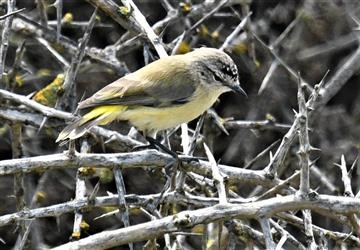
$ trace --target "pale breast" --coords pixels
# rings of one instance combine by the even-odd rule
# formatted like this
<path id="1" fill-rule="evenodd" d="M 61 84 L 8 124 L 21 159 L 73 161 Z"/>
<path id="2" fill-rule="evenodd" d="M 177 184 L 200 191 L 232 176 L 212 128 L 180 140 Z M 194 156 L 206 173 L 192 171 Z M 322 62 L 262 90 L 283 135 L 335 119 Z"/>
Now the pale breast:
<path id="1" fill-rule="evenodd" d="M 203 91 L 199 94 L 194 95 L 195 97 L 190 101 L 184 104 L 171 107 L 156 108 L 150 107 L 141 107 L 134 109 L 129 109 L 123 112 L 118 119 L 121 120 L 127 120 L 136 127 L 141 130 L 162 130 L 175 127 L 183 123 L 186 123 L 194 119 L 200 115 L 209 108 L 211 107 L 218 97 L 224 91 L 220 90 L 218 91 Z"/>

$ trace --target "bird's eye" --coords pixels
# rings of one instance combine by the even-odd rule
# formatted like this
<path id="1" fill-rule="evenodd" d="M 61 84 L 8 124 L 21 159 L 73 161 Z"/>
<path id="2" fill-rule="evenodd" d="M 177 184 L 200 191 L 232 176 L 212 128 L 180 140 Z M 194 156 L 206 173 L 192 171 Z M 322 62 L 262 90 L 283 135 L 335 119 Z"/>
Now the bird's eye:
<path id="1" fill-rule="evenodd" d="M 213 77 L 215 81 L 221 81 L 221 78 L 216 74 L 214 74 Z"/>
<path id="2" fill-rule="evenodd" d="M 200 72 L 201 76 L 204 76 L 206 74 L 202 71 Z"/>

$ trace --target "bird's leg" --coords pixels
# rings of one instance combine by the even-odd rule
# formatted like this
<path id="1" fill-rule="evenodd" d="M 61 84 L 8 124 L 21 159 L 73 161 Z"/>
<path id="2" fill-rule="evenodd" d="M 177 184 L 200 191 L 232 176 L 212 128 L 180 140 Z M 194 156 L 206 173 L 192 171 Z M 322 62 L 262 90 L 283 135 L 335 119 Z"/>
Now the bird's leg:
<path id="1" fill-rule="evenodd" d="M 168 164 L 164 167 L 165 172 L 168 177 L 172 175 L 171 173 L 173 173 L 174 166 L 176 167 L 180 165 L 181 163 L 181 161 L 179 159 L 178 154 L 170 149 L 164 145 L 159 141 L 155 139 L 156 137 L 156 133 L 152 133 L 151 135 L 153 136 L 147 136 L 150 134 L 143 133 L 143 135 L 148 142 L 149 143 L 148 145 L 140 146 L 140 148 L 146 148 L 159 149 L 173 157 L 174 160 Z M 139 147 L 136 147 L 136 149 L 139 149 Z"/>
<path id="2" fill-rule="evenodd" d="M 151 137 L 147 136 L 146 135 L 146 139 L 150 144 L 151 145 L 157 147 L 164 151 L 166 153 L 172 156 L 173 158 L 178 159 L 178 157 L 177 153 L 168 148 L 162 144 L 157 140 Z"/>
<path id="3" fill-rule="evenodd" d="M 137 146 L 132 149 L 132 151 L 135 151 L 147 149 L 160 149 L 166 153 L 170 155 L 177 161 L 178 161 L 178 157 L 177 153 L 173 151 L 165 146 L 160 142 L 157 140 L 156 139 L 156 131 L 143 131 L 142 135 L 146 140 L 149 144 L 140 146 Z"/>
<path id="4" fill-rule="evenodd" d="M 145 141 L 144 140 L 148 142 L 148 144 L 133 147 L 131 151 L 137 151 L 149 149 L 157 149 L 156 145 L 154 144 L 153 144 L 147 140 L 147 135 L 146 131 L 139 132 L 138 130 L 138 135 L 142 137 L 141 139 L 144 139 L 141 141 Z M 156 135 L 155 133 L 155 137 L 156 139 Z"/>
<path id="5" fill-rule="evenodd" d="M 173 151 L 154 138 L 156 138 L 156 133 L 150 134 L 153 136 L 148 136 L 147 132 L 143 132 L 142 135 L 148 143 L 149 144 L 134 147 L 131 151 L 137 151 L 149 149 L 160 149 L 174 158 L 174 162 L 173 162 L 164 168 L 169 170 L 169 167 L 173 166 L 175 162 L 179 163 L 181 161 L 189 162 L 192 161 L 197 161 L 202 160 L 207 158 L 199 157 L 187 156 L 179 158 L 177 153 Z"/>

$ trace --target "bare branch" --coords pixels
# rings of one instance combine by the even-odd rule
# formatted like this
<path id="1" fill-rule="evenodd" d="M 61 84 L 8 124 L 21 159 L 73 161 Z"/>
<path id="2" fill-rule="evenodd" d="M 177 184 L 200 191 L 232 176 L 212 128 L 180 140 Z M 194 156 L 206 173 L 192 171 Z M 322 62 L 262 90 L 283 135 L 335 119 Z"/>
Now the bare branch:
<path id="1" fill-rule="evenodd" d="M 248 19 L 252 14 L 252 12 L 249 12 L 239 24 L 234 30 L 226 39 L 219 49 L 220 50 L 225 50 L 230 44 L 230 43 L 238 34 L 244 27 L 245 26 Z"/>
<path id="2" fill-rule="evenodd" d="M 360 201 L 356 199 L 347 197 L 340 197 L 324 195 L 320 195 L 315 201 L 306 200 L 293 196 L 287 196 L 274 198 L 259 202 L 255 202 L 250 204 L 238 205 L 228 204 L 216 205 L 211 207 L 190 211 L 185 211 L 153 221 L 147 222 L 140 225 L 132 226 L 126 228 L 102 232 L 88 237 L 75 242 L 71 242 L 57 247 L 56 249 L 70 248 L 75 249 L 85 248 L 102 249 L 126 244 L 129 242 L 141 241 L 152 238 L 165 233 L 178 231 L 185 227 L 192 227 L 197 224 L 202 224 L 221 219 L 226 217 L 227 219 L 235 217 L 250 218 L 255 218 L 259 216 L 264 216 L 268 213 L 275 213 L 286 210 L 297 209 L 322 209 L 340 213 L 353 212 L 358 211 Z"/>
<path id="3" fill-rule="evenodd" d="M 260 224 L 263 231 L 264 236 L 266 245 L 266 249 L 273 250 L 275 249 L 275 244 L 272 238 L 271 230 L 269 220 L 268 218 L 263 217 L 259 219 Z"/>
<path id="4" fill-rule="evenodd" d="M 86 46 L 90 38 L 91 32 L 94 26 L 96 19 L 97 10 L 95 10 L 92 15 L 89 21 L 89 24 L 86 29 L 80 43 L 79 44 L 77 52 L 72 59 L 70 66 L 66 73 L 65 78 L 63 85 L 64 92 L 60 100 L 57 101 L 56 107 L 62 110 L 70 111 L 74 111 L 76 106 L 76 87 L 75 82 L 76 76 L 79 70 L 81 62 L 85 54 Z M 58 8 L 62 4 L 62 0 L 57 0 L 58 4 Z"/>
<path id="5" fill-rule="evenodd" d="M 26 8 L 21 8 L 23 9 L 19 9 L 12 12 L 4 15 L 2 16 L 0 16 L 0 20 L 6 19 L 8 17 L 12 15 L 14 15 L 18 13 L 22 12 L 26 10 Z"/>
<path id="6" fill-rule="evenodd" d="M 3 17 L 6 18 L 2 23 L 1 41 L 0 46 L 0 79 L 3 86 L 6 85 L 6 82 L 4 74 L 5 68 L 5 62 L 7 51 L 9 44 L 9 35 L 12 24 L 13 19 L 13 15 L 12 14 L 15 9 L 16 0 L 8 0 L 7 3 L 7 17 Z"/>

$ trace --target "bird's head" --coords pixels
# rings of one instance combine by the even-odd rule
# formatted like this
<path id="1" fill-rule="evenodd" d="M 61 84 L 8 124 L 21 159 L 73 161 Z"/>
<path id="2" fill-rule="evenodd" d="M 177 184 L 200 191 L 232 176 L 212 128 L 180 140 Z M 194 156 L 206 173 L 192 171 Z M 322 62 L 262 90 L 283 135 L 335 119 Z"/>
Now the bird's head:
<path id="1" fill-rule="evenodd" d="M 236 66 L 234 62 L 229 55 L 217 49 L 213 48 L 199 48 L 185 55 L 191 59 L 193 69 L 196 70 L 201 84 L 208 88 L 213 89 L 215 88 L 221 92 L 234 91 L 241 94 L 246 95 L 246 92 L 241 88 L 238 75 L 238 71 Z"/>

